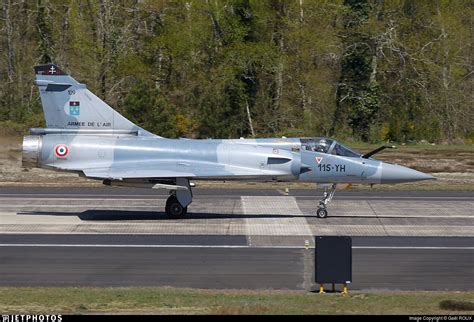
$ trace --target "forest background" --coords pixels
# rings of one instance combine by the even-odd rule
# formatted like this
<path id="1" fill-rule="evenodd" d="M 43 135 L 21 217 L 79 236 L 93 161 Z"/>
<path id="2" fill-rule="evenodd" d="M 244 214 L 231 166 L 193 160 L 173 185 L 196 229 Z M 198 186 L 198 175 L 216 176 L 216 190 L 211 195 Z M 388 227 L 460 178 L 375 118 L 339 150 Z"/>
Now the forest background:
<path id="1" fill-rule="evenodd" d="M 474 0 L 435 0 L 343 0 L 337 1 L 311 0 L 201 0 L 175 1 L 121 0 L 2 0 L 0 16 L 0 130 L 5 136 L 27 133 L 28 128 L 44 126 L 39 94 L 33 83 L 33 65 L 52 62 L 59 65 L 129 119 L 150 131 L 165 137 L 222 138 L 286 136 L 330 136 L 349 141 L 379 142 L 384 141 L 401 142 L 474 143 Z"/>

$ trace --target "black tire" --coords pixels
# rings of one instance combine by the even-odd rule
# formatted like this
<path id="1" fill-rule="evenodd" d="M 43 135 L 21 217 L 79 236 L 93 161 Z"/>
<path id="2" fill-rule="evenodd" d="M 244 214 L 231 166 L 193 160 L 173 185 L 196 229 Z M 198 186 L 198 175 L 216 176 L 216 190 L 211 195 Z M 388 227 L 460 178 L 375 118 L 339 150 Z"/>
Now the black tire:
<path id="1" fill-rule="evenodd" d="M 187 207 L 182 207 L 182 206 L 174 195 L 171 195 L 167 200 L 165 210 L 168 217 L 173 218 L 184 218 L 187 212 Z"/>
<path id="2" fill-rule="evenodd" d="M 326 218 L 328 215 L 328 213 L 326 209 L 324 208 L 319 208 L 316 213 L 318 218 Z"/>

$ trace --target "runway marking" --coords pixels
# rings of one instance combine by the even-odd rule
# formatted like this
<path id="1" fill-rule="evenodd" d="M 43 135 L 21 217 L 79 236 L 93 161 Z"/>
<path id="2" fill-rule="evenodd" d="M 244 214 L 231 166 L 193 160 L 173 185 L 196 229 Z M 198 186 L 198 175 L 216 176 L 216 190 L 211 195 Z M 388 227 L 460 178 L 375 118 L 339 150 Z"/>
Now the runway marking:
<path id="1" fill-rule="evenodd" d="M 337 194 L 335 198 L 342 200 L 361 199 L 371 200 L 374 199 L 389 199 L 393 200 L 404 199 L 427 199 L 446 200 L 451 199 L 458 200 L 458 199 L 473 200 L 474 202 L 474 197 L 465 197 L 461 196 L 457 197 L 441 196 L 437 197 L 431 196 L 369 196 L 371 195 L 365 196 L 337 196 Z M 296 198 L 305 198 L 312 199 L 313 197 L 309 196 L 293 196 Z M 315 197 L 314 198 L 315 201 L 319 198 Z"/>
<path id="2" fill-rule="evenodd" d="M 143 199 L 135 198 L 99 198 L 101 197 L 93 198 L 62 198 L 58 197 L 54 198 L 0 198 L 0 200 L 17 201 L 15 200 L 24 201 L 63 201 L 61 200 L 68 201 L 108 201 L 115 202 L 118 200 L 116 199 L 123 201 L 149 201 L 158 200 L 162 199 L 163 200 L 167 199 L 167 196 L 151 196 L 154 198 L 141 198 Z"/>
<path id="3" fill-rule="evenodd" d="M 474 247 L 461 247 L 455 246 L 451 247 L 447 246 L 353 246 L 352 249 L 393 249 L 412 250 L 410 249 L 418 250 L 416 249 L 425 250 L 435 250 L 443 249 L 464 250 L 474 250 Z"/>
<path id="4" fill-rule="evenodd" d="M 223 248 L 246 249 L 256 248 L 277 249 L 305 249 L 304 246 L 259 245 L 150 245 L 106 244 L 0 244 L 0 247 L 79 247 L 102 248 L 112 247 L 113 248 Z M 435 246 L 431 247 L 403 246 L 353 246 L 352 249 L 391 249 L 414 250 L 474 250 L 474 247 L 453 247 Z M 314 247 L 309 247 L 310 249 L 314 249 Z"/>
<path id="5" fill-rule="evenodd" d="M 164 198 L 137 199 L 129 195 L 123 199 L 83 198 L 79 194 L 74 198 L 0 198 L 0 232 L 12 233 L 75 234 L 125 234 L 150 235 L 154 234 L 229 235 L 247 235 L 247 245 L 300 245 L 282 241 L 281 236 L 291 236 L 303 241 L 317 235 L 390 236 L 474 236 L 474 213 L 471 209 L 474 205 L 472 201 L 459 201 L 450 203 L 454 208 L 437 210 L 444 203 L 438 200 L 414 200 L 402 202 L 382 200 L 358 201 L 343 200 L 335 204 L 327 221 L 314 219 L 314 203 L 308 199 L 298 199 L 293 196 L 232 196 L 225 202 L 216 203 L 210 198 L 203 196 L 203 205 L 192 206 L 188 220 L 155 220 L 155 215 L 147 212 L 156 212 L 156 219 L 164 219 L 160 204 L 164 202 Z M 406 207 L 415 207 L 408 213 Z M 114 214 L 121 216 L 115 219 Z"/>
<path id="6" fill-rule="evenodd" d="M 22 235 L 26 234 L 31 235 L 31 234 L 38 235 L 62 235 L 66 234 L 71 235 L 102 235 L 106 234 L 111 235 L 123 235 L 146 236 L 151 236 L 159 234 L 160 235 L 175 236 L 184 234 L 178 234 L 174 232 L 134 232 L 133 233 L 127 232 L 121 232 L 109 231 L 105 232 L 99 231 L 101 232 L 81 231 L 55 231 L 51 232 L 45 231 L 41 232 L 35 231 L 10 231 L 6 230 L 4 231 L 0 230 L 0 234 L 11 234 Z M 222 233 L 217 232 L 215 233 L 210 233 L 207 235 L 211 236 L 222 235 Z M 198 235 L 192 233 L 189 235 Z M 236 236 L 231 234 L 228 236 Z M 235 235 L 240 235 L 239 233 Z"/>
<path id="7" fill-rule="evenodd" d="M 0 194 L 0 198 L 4 199 L 8 199 L 8 197 L 14 199 L 42 199 L 40 200 L 47 199 L 72 199 L 83 200 L 87 198 L 94 200 L 107 198 L 112 199 L 119 199 L 124 200 L 124 198 L 128 198 L 132 200 L 139 200 L 138 196 L 139 197 L 145 200 L 153 199 L 157 197 L 161 197 L 166 199 L 169 196 L 165 195 L 117 195 L 103 195 L 99 194 L 95 195 L 85 194 L 61 194 L 19 194 L 18 195 L 12 194 Z M 25 198 L 24 196 L 37 196 L 35 197 L 29 197 Z M 86 198 L 78 198 L 78 195 L 84 197 Z M 38 197 L 40 196 L 48 196 L 46 197 Z M 215 194 L 210 196 L 216 196 Z M 207 196 L 206 194 L 202 196 Z M 231 194 L 227 196 L 232 196 Z M 64 198 L 61 196 L 65 196 Z"/>
<path id="8" fill-rule="evenodd" d="M 153 205 L 130 205 L 110 206 L 102 203 L 101 205 L 46 205 L 35 204 L 15 205 L 0 205 L 0 208 L 10 208 L 14 207 L 21 208 L 29 208 L 33 207 L 40 208 L 83 208 L 87 209 L 94 208 L 119 208 L 117 209 L 124 208 L 154 208 L 157 206 Z"/>
<path id="9" fill-rule="evenodd" d="M 474 197 L 456 196 L 390 196 L 346 196 L 337 196 L 337 200 L 364 199 L 382 199 L 380 200 L 389 199 L 395 200 L 400 199 L 426 199 L 449 200 L 474 200 Z M 22 198 L 25 199 L 50 199 L 55 200 L 59 199 L 70 200 L 88 200 L 85 198 L 77 198 L 78 194 L 17 194 L 19 195 L 11 194 L 0 194 L 0 198 L 9 197 L 13 199 L 18 199 L 27 196 L 49 196 L 47 197 L 34 197 Z M 114 200 L 114 199 L 129 200 L 146 200 L 159 198 L 166 199 L 168 195 L 101 195 L 79 194 L 80 196 L 87 197 L 91 197 L 88 199 L 94 200 L 98 199 L 103 200 L 107 198 Z M 212 195 L 197 195 L 196 198 L 205 197 L 245 197 L 235 194 L 222 195 L 214 194 Z M 301 198 L 305 198 L 318 200 L 319 196 L 306 196 L 296 195 L 290 197 Z M 272 197 L 281 197 L 279 194 Z M 247 197 L 258 197 L 253 195 Z M 261 198 L 266 196 L 257 196 Z M 73 198 L 69 198 L 70 195 Z"/>
<path id="10" fill-rule="evenodd" d="M 245 217 L 246 236 L 312 236 L 312 231 L 305 217 L 300 210 L 294 197 L 280 196 L 275 197 L 247 196 L 243 196 L 241 200 L 242 204 L 243 213 L 247 215 L 262 215 L 262 217 Z M 273 217 L 264 216 L 269 214 Z"/>
<path id="11" fill-rule="evenodd" d="M 407 219 L 418 218 L 431 218 L 435 219 L 444 218 L 465 218 L 469 219 L 474 218 L 474 213 L 472 216 L 468 215 L 451 215 L 447 216 L 437 215 L 366 215 L 363 214 L 359 215 L 344 215 L 330 216 L 327 217 L 332 218 L 346 218 L 355 217 L 374 218 L 372 219 L 381 218 L 403 218 Z M 307 216 L 312 216 L 316 217 L 316 216 L 308 214 Z"/>

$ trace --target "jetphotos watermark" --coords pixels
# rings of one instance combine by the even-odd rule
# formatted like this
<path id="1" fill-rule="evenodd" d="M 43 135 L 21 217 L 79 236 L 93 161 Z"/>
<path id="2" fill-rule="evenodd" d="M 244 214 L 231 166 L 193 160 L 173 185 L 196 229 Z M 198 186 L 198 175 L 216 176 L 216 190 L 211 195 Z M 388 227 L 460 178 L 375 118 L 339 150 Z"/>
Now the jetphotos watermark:
<path id="1" fill-rule="evenodd" d="M 8 315 L 3 313 L 0 322 L 61 322 L 62 320 L 62 315 L 36 315 L 16 314 Z"/>

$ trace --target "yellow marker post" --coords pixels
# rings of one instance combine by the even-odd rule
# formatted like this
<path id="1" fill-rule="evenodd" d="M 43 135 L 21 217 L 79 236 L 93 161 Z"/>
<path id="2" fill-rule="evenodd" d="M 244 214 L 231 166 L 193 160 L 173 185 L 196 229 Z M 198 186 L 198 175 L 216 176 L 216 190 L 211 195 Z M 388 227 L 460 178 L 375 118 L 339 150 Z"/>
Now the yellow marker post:
<path id="1" fill-rule="evenodd" d="M 305 244 L 304 245 L 306 250 L 310 249 L 309 248 L 309 241 L 307 240 L 305 240 Z"/>
<path id="2" fill-rule="evenodd" d="M 285 188 L 285 195 L 289 195 L 289 188 L 287 188 L 289 187 Z"/>
<path id="3" fill-rule="evenodd" d="M 321 294 L 325 293 L 324 288 L 324 284 L 320 284 L 319 294 Z"/>
<path id="4" fill-rule="evenodd" d="M 348 294 L 347 284 L 345 284 L 344 283 L 343 288 L 342 294 Z"/>

